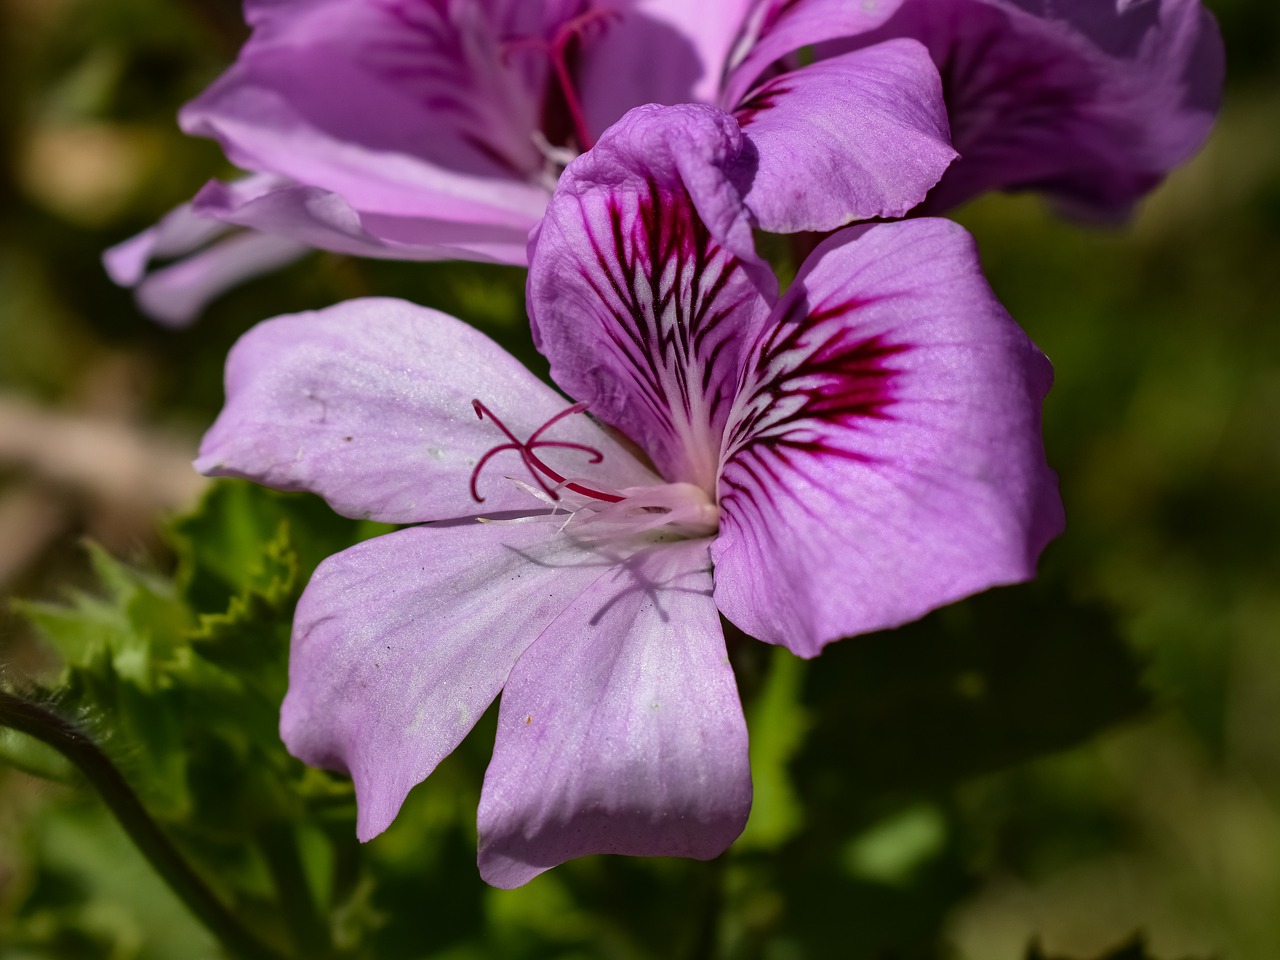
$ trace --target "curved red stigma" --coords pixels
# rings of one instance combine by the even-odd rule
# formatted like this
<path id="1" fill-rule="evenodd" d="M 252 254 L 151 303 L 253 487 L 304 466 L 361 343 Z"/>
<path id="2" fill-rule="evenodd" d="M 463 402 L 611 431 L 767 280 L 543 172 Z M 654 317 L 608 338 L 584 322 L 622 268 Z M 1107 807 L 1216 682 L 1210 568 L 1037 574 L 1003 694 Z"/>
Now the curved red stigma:
<path id="1" fill-rule="evenodd" d="M 516 37 L 503 42 L 504 57 L 519 47 L 531 48 L 544 52 L 548 57 L 571 121 L 580 151 L 585 152 L 594 145 L 594 139 L 590 134 L 583 108 L 574 83 L 569 61 L 571 44 L 578 40 L 585 40 L 587 32 L 594 24 L 604 25 L 622 15 L 613 9 L 591 9 L 560 24 L 549 40 L 538 37 Z"/>
<path id="2" fill-rule="evenodd" d="M 595 448 L 581 443 L 540 439 L 541 434 L 557 422 L 571 415 L 584 412 L 587 408 L 586 403 L 575 403 L 552 417 L 535 430 L 526 441 L 520 441 L 502 421 L 478 399 L 473 399 L 472 404 L 479 420 L 487 418 L 497 426 L 510 442 L 497 445 L 483 454 L 477 463 L 470 478 L 470 492 L 475 501 L 482 504 L 486 500 L 478 493 L 478 479 L 483 468 L 496 454 L 509 450 L 518 451 L 526 468 L 543 492 L 552 500 L 560 500 L 558 489 L 566 489 L 591 498 L 606 502 L 622 502 L 623 497 L 593 489 L 577 482 L 568 480 L 541 460 L 534 451 L 537 447 L 550 447 L 577 451 L 588 455 L 588 463 L 597 464 L 603 461 L 603 454 Z M 548 485 L 548 478 L 555 486 Z"/>

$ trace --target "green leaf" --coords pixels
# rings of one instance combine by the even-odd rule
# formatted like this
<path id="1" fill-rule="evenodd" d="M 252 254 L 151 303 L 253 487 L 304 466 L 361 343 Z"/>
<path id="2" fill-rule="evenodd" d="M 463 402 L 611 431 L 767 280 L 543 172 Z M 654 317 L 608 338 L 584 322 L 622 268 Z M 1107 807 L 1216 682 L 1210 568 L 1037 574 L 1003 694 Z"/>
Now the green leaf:
<path id="1" fill-rule="evenodd" d="M 748 726 L 750 733 L 750 760 L 754 791 L 752 810 L 746 828 L 733 848 L 739 851 L 776 848 L 792 836 L 802 825 L 803 811 L 790 777 L 789 762 L 801 745 L 809 725 L 809 715 L 802 702 L 804 663 L 784 648 L 775 646 L 771 651 L 769 674 L 758 696 L 748 709 Z"/>
<path id="2" fill-rule="evenodd" d="M 808 782 L 810 802 L 817 800 L 846 822 L 854 799 L 871 801 L 909 791 L 928 790 L 1070 747 L 1108 727 L 1139 714 L 1148 704 L 1140 665 L 1121 638 L 1114 615 L 1103 607 L 1081 605 L 1048 581 L 990 591 L 897 630 L 846 640 L 825 650 L 820 667 L 807 672 L 806 701 L 815 704 L 813 729 L 797 759 L 797 775 Z M 830 757 L 841 757 L 859 791 L 856 798 L 826 777 Z"/>
<path id="3" fill-rule="evenodd" d="M 67 605 L 18 602 L 15 606 L 62 657 L 68 668 L 86 667 L 105 658 L 116 673 L 145 689 L 152 689 L 157 681 L 156 665 L 179 656 L 180 639 L 193 620 L 170 582 L 150 573 L 128 567 L 114 559 L 99 546 L 90 542 L 87 546 L 93 568 L 106 591 L 102 598 L 78 591 L 69 594 Z"/>
<path id="4" fill-rule="evenodd" d="M 155 814 L 163 819 L 180 819 L 189 811 L 192 801 L 187 789 L 184 732 L 186 699 L 176 677 L 192 660 L 183 639 L 193 620 L 171 583 L 151 573 L 133 569 L 110 557 L 100 546 L 88 544 L 91 562 L 106 596 L 75 592 L 64 607 L 51 604 L 18 604 L 18 609 L 65 660 L 56 696 L 62 710 L 81 713 L 91 725 L 100 727 L 100 739 L 119 754 L 119 760 Z"/>
<path id="5" fill-rule="evenodd" d="M 919 804 L 893 814 L 874 824 L 851 842 L 844 852 L 845 866 L 853 876 L 885 885 L 905 887 L 921 864 L 941 851 L 946 843 L 948 826 L 944 815 L 932 804 Z"/>
<path id="6" fill-rule="evenodd" d="M 244 481 L 227 480 L 214 483 L 196 510 L 172 524 L 171 535 L 180 559 L 177 581 L 193 609 L 216 614 L 228 612 L 232 600 L 255 589 L 269 596 L 281 588 L 282 565 L 295 564 L 290 589 L 301 587 L 321 560 L 371 536 L 393 529 L 385 525 L 339 517 L 318 497 L 302 494 L 281 494 Z M 292 551 L 295 560 L 288 560 L 283 554 Z"/>
<path id="7" fill-rule="evenodd" d="M 298 593 L 298 555 L 292 546 L 288 521 L 281 521 L 273 538 L 265 545 L 258 565 L 241 593 L 231 597 L 225 612 L 201 615 L 199 625 L 191 637 L 193 648 L 203 658 L 239 676 L 270 699 L 277 700 L 283 696 L 290 624 Z"/>

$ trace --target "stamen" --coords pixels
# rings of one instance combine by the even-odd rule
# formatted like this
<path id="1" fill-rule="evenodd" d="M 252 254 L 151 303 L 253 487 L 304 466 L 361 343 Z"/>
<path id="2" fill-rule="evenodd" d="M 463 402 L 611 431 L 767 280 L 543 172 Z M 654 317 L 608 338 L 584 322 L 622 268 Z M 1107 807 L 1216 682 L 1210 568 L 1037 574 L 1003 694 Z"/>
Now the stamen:
<path id="1" fill-rule="evenodd" d="M 622 502 L 623 497 L 594 489 L 574 480 L 567 479 L 549 466 L 534 453 L 536 447 L 552 447 L 576 451 L 587 454 L 589 463 L 597 464 L 603 461 L 603 454 L 593 447 L 575 442 L 540 439 L 541 434 L 557 422 L 573 414 L 584 412 L 587 408 L 586 403 L 576 403 L 555 415 L 534 431 L 527 441 L 520 441 L 502 421 L 478 399 L 472 399 L 473 407 L 479 419 L 484 420 L 487 416 L 511 442 L 496 446 L 485 453 L 476 464 L 470 479 L 470 493 L 479 504 L 486 501 L 478 492 L 478 479 L 483 468 L 496 454 L 509 450 L 518 451 L 525 466 L 544 494 L 552 500 L 560 500 L 559 490 L 563 489 L 607 503 Z M 545 478 L 549 478 L 555 486 L 550 486 Z"/>
<path id="2" fill-rule="evenodd" d="M 604 24 L 621 16 L 617 11 L 609 9 L 591 9 L 561 24 L 549 41 L 536 37 L 514 37 L 504 42 L 503 47 L 504 58 L 521 47 L 540 50 L 548 56 L 573 127 L 580 151 L 587 152 L 594 144 L 594 138 L 590 135 L 584 111 L 571 75 L 568 56 L 570 45 L 574 40 L 585 39 L 587 30 L 594 24 Z"/>

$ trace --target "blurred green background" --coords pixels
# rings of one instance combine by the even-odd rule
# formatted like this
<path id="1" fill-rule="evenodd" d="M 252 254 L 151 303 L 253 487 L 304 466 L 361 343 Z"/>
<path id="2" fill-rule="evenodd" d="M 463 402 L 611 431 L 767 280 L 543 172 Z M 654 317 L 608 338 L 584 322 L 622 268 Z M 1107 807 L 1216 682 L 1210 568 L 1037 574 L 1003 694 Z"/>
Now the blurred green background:
<path id="1" fill-rule="evenodd" d="M 986 197 L 957 216 L 978 236 L 992 286 L 1054 362 L 1058 380 L 1046 406 L 1046 442 L 1068 506 L 1068 532 L 1046 552 L 1040 581 L 962 603 L 901 631 L 843 642 L 809 664 L 744 641 L 733 651 L 751 721 L 757 802 L 746 836 L 714 864 L 593 858 L 565 866 L 511 894 L 485 889 L 474 869 L 474 810 L 492 733 L 485 725 L 413 797 L 394 829 L 358 852 L 341 816 L 297 827 L 308 878 L 335 872 L 351 880 L 318 893 L 338 944 L 361 941 L 371 957 L 850 957 L 856 960 L 1022 960 L 1037 939 L 1045 957 L 1092 960 L 1141 933 L 1152 958 L 1271 960 L 1280 955 L 1280 161 L 1280 8 L 1263 0 L 1212 0 L 1227 40 L 1228 99 L 1207 149 L 1151 197 L 1131 226 L 1106 231 L 1057 222 L 1033 197 Z M 465 317 L 529 358 L 520 270 L 476 266 L 368 263 L 322 253 L 230 292 L 185 332 L 156 327 L 101 273 L 99 255 L 229 169 L 215 146 L 179 134 L 173 114 L 233 57 L 244 32 L 235 0 L 0 0 L 0 590 L 7 597 L 60 602 L 71 589 L 102 593 L 85 538 L 167 583 L 176 568 L 187 597 L 199 592 L 199 559 L 167 519 L 194 505 L 204 485 L 186 465 L 220 404 L 222 360 L 233 339 L 261 318 L 368 293 L 403 296 Z M 0 958 L 199 958 L 219 955 L 211 939 L 164 889 L 84 785 L 54 769 L 49 780 L 0 761 Z M 8 601 L 0 612 L 0 666 L 12 677 L 55 678 L 56 651 Z M 322 542 L 356 536 L 303 501 L 242 507 L 225 491 L 204 516 L 259 511 L 264 551 L 279 512 Z M 245 764 L 200 753 L 202 713 L 184 718 L 173 743 L 192 754 L 191 790 L 237 789 Z M 189 810 L 172 827 L 192 857 L 207 867 L 243 838 L 206 831 Z M 128 773 L 145 771 L 147 754 L 117 730 L 110 746 Z M 324 553 L 313 544 L 296 549 L 299 576 Z M 0 747 L 21 758 L 23 745 L 0 734 Z M 345 874 L 323 859 L 359 858 Z"/>

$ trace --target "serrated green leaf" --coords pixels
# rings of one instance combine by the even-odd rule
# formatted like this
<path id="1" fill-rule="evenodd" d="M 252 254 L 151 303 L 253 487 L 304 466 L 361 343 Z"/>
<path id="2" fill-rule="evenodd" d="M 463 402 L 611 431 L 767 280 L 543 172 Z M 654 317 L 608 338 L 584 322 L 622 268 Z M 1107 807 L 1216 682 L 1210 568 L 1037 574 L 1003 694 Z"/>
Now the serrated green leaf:
<path id="1" fill-rule="evenodd" d="M 208 613 L 227 612 L 232 599 L 254 588 L 266 591 L 276 573 L 269 553 L 272 544 L 280 543 L 282 523 L 287 526 L 287 544 L 296 557 L 297 584 L 303 583 L 324 558 L 391 527 L 339 517 L 319 497 L 303 494 L 283 494 L 241 481 L 222 481 L 214 484 L 194 512 L 174 523 L 171 534 L 180 558 L 179 585 L 195 610 Z"/>
<path id="2" fill-rule="evenodd" d="M 156 683 L 155 664 L 173 659 L 192 618 L 170 583 L 155 575 L 123 565 L 95 543 L 87 543 L 91 563 L 105 590 L 105 597 L 77 591 L 69 593 L 66 605 L 18 602 L 15 607 L 59 653 L 68 667 L 86 667 L 106 654 L 116 672 L 148 690 Z"/>
<path id="3" fill-rule="evenodd" d="M 280 521 L 274 539 L 265 545 L 259 571 L 241 594 L 232 596 L 225 612 L 201 615 L 198 627 L 191 635 L 192 648 L 203 658 L 238 675 L 275 701 L 283 696 L 290 622 L 299 591 L 297 554 L 292 547 L 288 521 Z"/>

